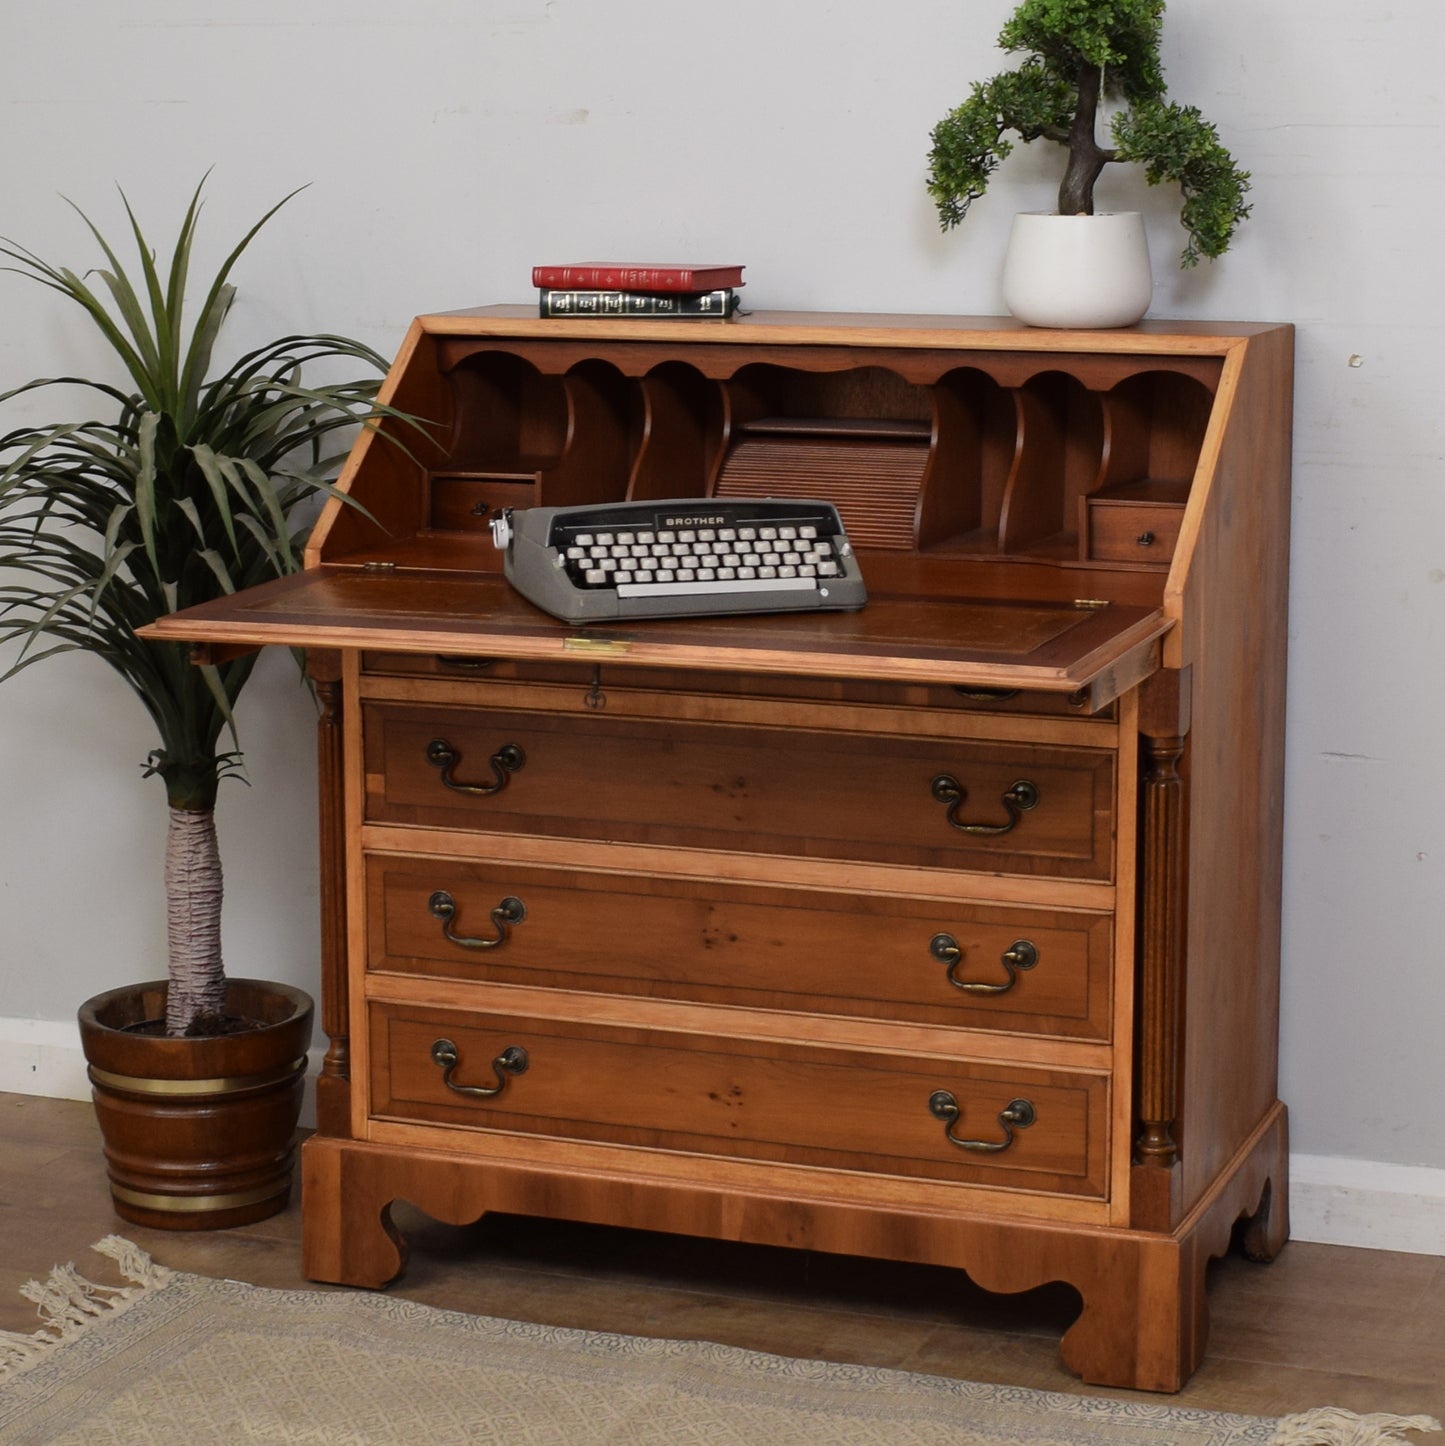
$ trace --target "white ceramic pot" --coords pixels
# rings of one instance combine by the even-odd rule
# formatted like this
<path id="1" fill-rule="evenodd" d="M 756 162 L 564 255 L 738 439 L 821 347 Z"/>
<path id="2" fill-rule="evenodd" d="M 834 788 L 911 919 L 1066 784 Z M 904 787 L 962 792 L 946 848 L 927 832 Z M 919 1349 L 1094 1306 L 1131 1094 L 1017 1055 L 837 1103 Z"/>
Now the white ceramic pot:
<path id="1" fill-rule="evenodd" d="M 1006 305 L 1015 317 L 1033 326 L 1057 328 L 1111 328 L 1132 325 L 1146 314 L 1152 298 L 1152 275 L 1142 215 L 1134 212 L 1066 216 L 1048 213 L 1019 213 L 1014 220 L 1004 266 L 1003 291 Z"/>

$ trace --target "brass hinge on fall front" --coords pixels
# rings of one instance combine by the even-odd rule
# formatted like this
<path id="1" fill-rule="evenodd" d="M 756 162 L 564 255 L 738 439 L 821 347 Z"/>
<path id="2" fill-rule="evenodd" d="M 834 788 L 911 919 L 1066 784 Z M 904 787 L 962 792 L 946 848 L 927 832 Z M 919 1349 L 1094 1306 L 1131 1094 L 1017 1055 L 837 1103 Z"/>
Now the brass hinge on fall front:
<path id="1" fill-rule="evenodd" d="M 562 644 L 564 651 L 582 654 L 595 657 L 616 657 L 624 655 L 629 651 L 631 644 L 629 640 L 590 637 L 578 635 L 566 637 Z"/>

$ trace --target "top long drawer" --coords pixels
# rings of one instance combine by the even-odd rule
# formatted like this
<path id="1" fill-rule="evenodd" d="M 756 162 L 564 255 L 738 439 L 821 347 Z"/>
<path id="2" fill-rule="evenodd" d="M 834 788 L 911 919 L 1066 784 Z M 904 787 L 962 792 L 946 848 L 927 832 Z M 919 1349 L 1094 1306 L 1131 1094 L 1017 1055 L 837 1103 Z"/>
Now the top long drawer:
<path id="1" fill-rule="evenodd" d="M 1109 750 L 637 719 L 377 702 L 364 705 L 366 817 L 373 822 L 807 857 L 1095 880 L 1112 879 L 1114 760 Z"/>

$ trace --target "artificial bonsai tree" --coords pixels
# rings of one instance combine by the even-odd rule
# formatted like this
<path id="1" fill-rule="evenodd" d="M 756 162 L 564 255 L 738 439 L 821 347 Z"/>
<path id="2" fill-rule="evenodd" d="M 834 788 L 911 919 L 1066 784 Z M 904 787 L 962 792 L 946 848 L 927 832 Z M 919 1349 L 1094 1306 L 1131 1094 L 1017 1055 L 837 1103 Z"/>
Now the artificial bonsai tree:
<path id="1" fill-rule="evenodd" d="M 1027 142 L 1045 138 L 1066 147 L 1066 161 L 1057 202 L 1060 215 L 1094 214 L 1094 187 L 1107 164 L 1126 161 L 1143 165 L 1149 183 L 1172 182 L 1183 192 L 1181 220 L 1188 237 L 1180 261 L 1187 267 L 1222 254 L 1250 209 L 1243 199 L 1250 183 L 1196 107 L 1167 102 L 1159 46 L 1165 0 L 1023 0 L 1000 32 L 999 47 L 1026 56 L 1019 67 L 974 84 L 968 98 L 933 129 L 928 185 L 945 231 L 960 223 L 972 202 L 984 194 L 993 172 L 1013 148 L 1010 132 Z M 1105 100 L 1121 104 L 1111 122 L 1112 147 L 1098 143 L 1099 108 Z"/>
<path id="2" fill-rule="evenodd" d="M 255 235 L 291 196 L 271 208 L 239 241 L 211 280 L 187 330 L 188 285 L 204 179 L 193 195 L 162 271 L 128 203 L 124 204 L 140 266 L 138 287 L 94 223 L 80 213 L 106 258 L 98 286 L 10 241 L 0 242 L 9 270 L 31 277 L 83 308 L 129 377 L 129 389 L 74 376 L 34 380 L 0 396 L 0 403 L 58 385 L 80 386 L 107 415 L 15 430 L 0 438 L 0 643 L 22 643 L 0 681 L 45 658 L 78 649 L 95 655 L 119 673 L 151 716 L 159 739 L 144 768 L 163 782 L 170 811 L 165 864 L 168 929 L 167 1035 L 202 1034 L 222 1030 L 226 985 L 221 948 L 221 868 L 214 822 L 218 783 L 239 770 L 233 708 L 254 667 L 254 653 L 199 668 L 181 645 L 143 641 L 136 631 L 164 614 L 297 569 L 304 532 L 296 510 L 318 492 L 329 492 L 347 448 L 332 449 L 333 435 L 372 419 L 384 358 L 360 342 L 332 335 L 288 335 L 245 354 L 212 376 L 213 348 L 235 294 L 230 272 Z M 360 380 L 307 384 L 303 367 L 363 366 Z"/>

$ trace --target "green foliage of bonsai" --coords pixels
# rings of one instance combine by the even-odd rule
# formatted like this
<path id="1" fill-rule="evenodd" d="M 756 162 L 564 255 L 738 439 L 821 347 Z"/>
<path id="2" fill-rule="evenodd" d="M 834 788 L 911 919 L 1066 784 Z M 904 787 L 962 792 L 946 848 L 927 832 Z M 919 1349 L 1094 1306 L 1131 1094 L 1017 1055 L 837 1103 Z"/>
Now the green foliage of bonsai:
<path id="1" fill-rule="evenodd" d="M 1026 56 L 1018 69 L 974 84 L 968 98 L 933 129 L 928 185 L 945 231 L 961 222 L 972 202 L 984 194 L 992 174 L 1013 149 L 1012 131 L 1025 142 L 1046 138 L 1067 147 L 1067 159 L 1057 202 L 1060 215 L 1094 214 L 1094 186 L 1107 163 L 1132 162 L 1144 166 L 1148 183 L 1174 182 L 1184 195 L 1180 219 L 1188 236 L 1180 261 L 1187 267 L 1222 254 L 1251 208 L 1243 201 L 1250 183 L 1196 107 L 1168 103 L 1158 48 L 1165 0 L 1023 0 L 999 34 L 999 47 Z M 1113 147 L 1100 146 L 1097 137 L 1098 109 L 1103 99 L 1123 103 L 1112 123 Z"/>
<path id="2" fill-rule="evenodd" d="M 102 415 L 13 430 L 0 438 L 0 644 L 22 644 L 0 681 L 56 653 L 80 650 L 99 657 L 122 677 L 150 715 L 159 739 L 146 771 L 163 779 L 170 808 L 166 863 L 169 953 L 168 1032 L 179 1035 L 222 1010 L 226 991 L 220 943 L 221 872 L 213 818 L 219 780 L 238 768 L 239 753 L 221 746 L 234 731 L 233 708 L 254 667 L 255 653 L 198 668 L 181 645 L 144 640 L 137 632 L 167 613 L 297 570 L 307 529 L 295 516 L 304 501 L 332 488 L 356 424 L 373 419 L 384 358 L 362 343 L 331 335 L 287 335 L 212 372 L 213 348 L 236 291 L 228 277 L 246 247 L 289 195 L 251 228 L 195 297 L 189 295 L 190 265 L 201 195 L 196 188 L 168 260 L 160 267 L 127 201 L 125 208 L 140 266 L 134 281 L 100 231 L 80 212 L 105 258 L 96 287 L 70 268 L 52 265 L 14 242 L 0 241 L 9 269 L 41 283 L 82 308 L 129 378 L 129 389 L 77 376 L 34 380 L 0 396 L 0 404 L 62 384 L 85 389 Z M 359 380 L 308 386 L 302 368 L 339 362 L 362 369 Z M 188 303 L 198 308 L 189 325 L 182 315 Z"/>

